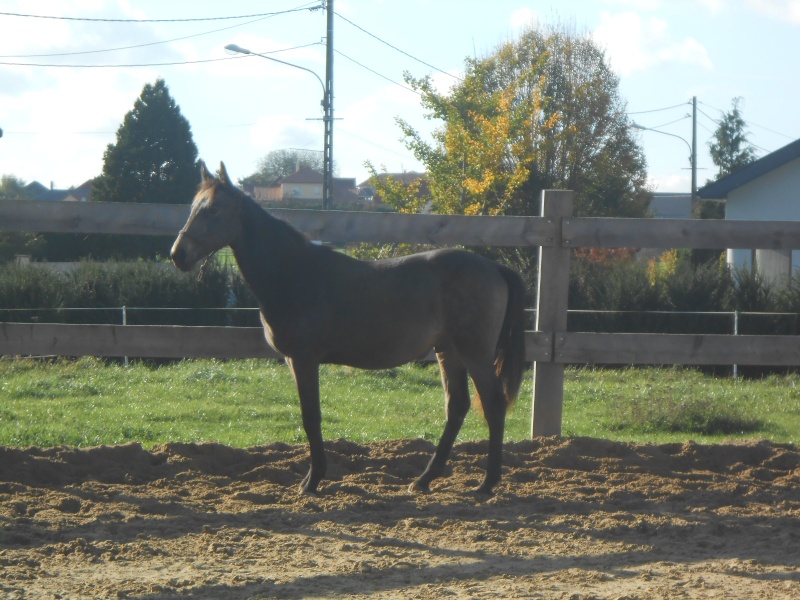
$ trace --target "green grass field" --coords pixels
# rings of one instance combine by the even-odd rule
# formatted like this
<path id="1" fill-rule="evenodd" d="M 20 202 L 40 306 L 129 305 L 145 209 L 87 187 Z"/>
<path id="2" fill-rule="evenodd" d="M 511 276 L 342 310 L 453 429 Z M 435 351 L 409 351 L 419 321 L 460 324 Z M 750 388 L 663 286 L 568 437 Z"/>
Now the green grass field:
<path id="1" fill-rule="evenodd" d="M 0 360 L 0 446 L 87 446 L 141 442 L 146 448 L 170 441 L 214 441 L 241 447 L 277 441 L 296 443 L 305 441 L 295 389 L 288 368 L 279 362 L 248 360 L 224 361 L 188 361 L 157 366 L 135 361 L 128 367 L 88 358 L 58 361 Z M 759 381 L 711 377 L 694 370 L 649 368 L 614 370 L 582 368 L 567 370 L 563 435 L 652 442 L 693 440 L 707 443 L 740 438 L 763 438 L 780 442 L 800 442 L 800 376 L 773 376 Z M 366 372 L 343 367 L 323 366 L 321 374 L 325 438 L 345 438 L 356 442 L 421 437 L 436 442 L 444 424 L 443 396 L 437 366 L 409 365 L 388 371 Z M 506 440 L 520 440 L 529 438 L 531 407 L 531 382 L 528 374 L 517 404 L 508 416 Z M 481 416 L 471 410 L 460 440 L 484 439 L 488 434 Z"/>

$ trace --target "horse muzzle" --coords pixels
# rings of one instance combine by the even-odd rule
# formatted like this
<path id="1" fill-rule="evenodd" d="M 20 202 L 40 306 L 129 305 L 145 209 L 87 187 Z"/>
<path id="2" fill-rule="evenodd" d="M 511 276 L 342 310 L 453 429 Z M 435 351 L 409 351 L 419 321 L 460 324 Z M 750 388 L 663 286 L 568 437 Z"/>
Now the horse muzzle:
<path id="1" fill-rule="evenodd" d="M 178 237 L 172 247 L 170 254 L 172 261 L 177 268 L 182 271 L 189 271 L 197 262 L 199 257 L 192 241 L 181 233 Z"/>

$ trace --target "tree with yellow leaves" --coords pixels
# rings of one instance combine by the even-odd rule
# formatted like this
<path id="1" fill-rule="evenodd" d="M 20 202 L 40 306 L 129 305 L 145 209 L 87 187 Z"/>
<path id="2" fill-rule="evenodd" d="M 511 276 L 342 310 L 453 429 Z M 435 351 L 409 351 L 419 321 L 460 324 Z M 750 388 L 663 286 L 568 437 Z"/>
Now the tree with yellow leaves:
<path id="1" fill-rule="evenodd" d="M 429 118 L 441 121 L 430 142 L 404 120 L 398 119 L 408 147 L 426 167 L 428 186 L 435 211 L 442 213 L 497 215 L 538 214 L 541 189 L 553 188 L 572 189 L 576 192 L 575 211 L 576 215 L 609 216 L 645 216 L 649 199 L 644 156 L 629 130 L 625 103 L 619 95 L 617 78 L 607 65 L 604 54 L 589 37 L 580 37 L 564 28 L 531 28 L 484 59 L 467 59 L 464 77 L 445 93 L 437 91 L 429 77 L 415 79 L 407 74 L 406 81 L 420 94 Z M 421 205 L 417 197 L 393 193 L 395 208 L 412 211 Z"/>

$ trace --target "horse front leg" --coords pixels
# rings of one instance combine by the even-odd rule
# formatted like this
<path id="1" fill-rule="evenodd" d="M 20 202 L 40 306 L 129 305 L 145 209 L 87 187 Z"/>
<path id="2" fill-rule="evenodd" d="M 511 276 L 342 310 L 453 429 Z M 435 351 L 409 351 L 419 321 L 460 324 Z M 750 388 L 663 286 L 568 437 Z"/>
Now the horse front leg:
<path id="1" fill-rule="evenodd" d="M 308 360 L 286 358 L 292 372 L 299 395 L 303 425 L 309 443 L 311 463 L 308 473 L 300 484 L 300 491 L 304 493 L 316 493 L 319 482 L 324 478 L 326 470 L 326 459 L 321 428 L 322 419 L 321 414 L 319 386 L 319 363 Z"/>

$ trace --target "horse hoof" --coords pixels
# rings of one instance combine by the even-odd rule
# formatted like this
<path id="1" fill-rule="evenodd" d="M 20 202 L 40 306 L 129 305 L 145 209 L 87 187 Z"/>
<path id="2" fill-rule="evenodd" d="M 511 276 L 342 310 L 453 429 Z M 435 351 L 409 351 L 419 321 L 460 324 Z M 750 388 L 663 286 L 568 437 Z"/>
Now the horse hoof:
<path id="1" fill-rule="evenodd" d="M 485 484 L 487 483 L 482 483 L 479 487 L 475 488 L 474 492 L 478 496 L 486 498 L 494 496 L 493 485 Z"/>
<path id="2" fill-rule="evenodd" d="M 418 480 L 411 483 L 408 488 L 409 493 L 415 494 L 420 493 L 426 494 L 431 492 L 430 491 L 429 483 L 421 482 Z"/>
<path id="3" fill-rule="evenodd" d="M 311 485 L 308 481 L 303 481 L 298 488 L 298 494 L 316 497 L 320 496 L 316 485 Z"/>

